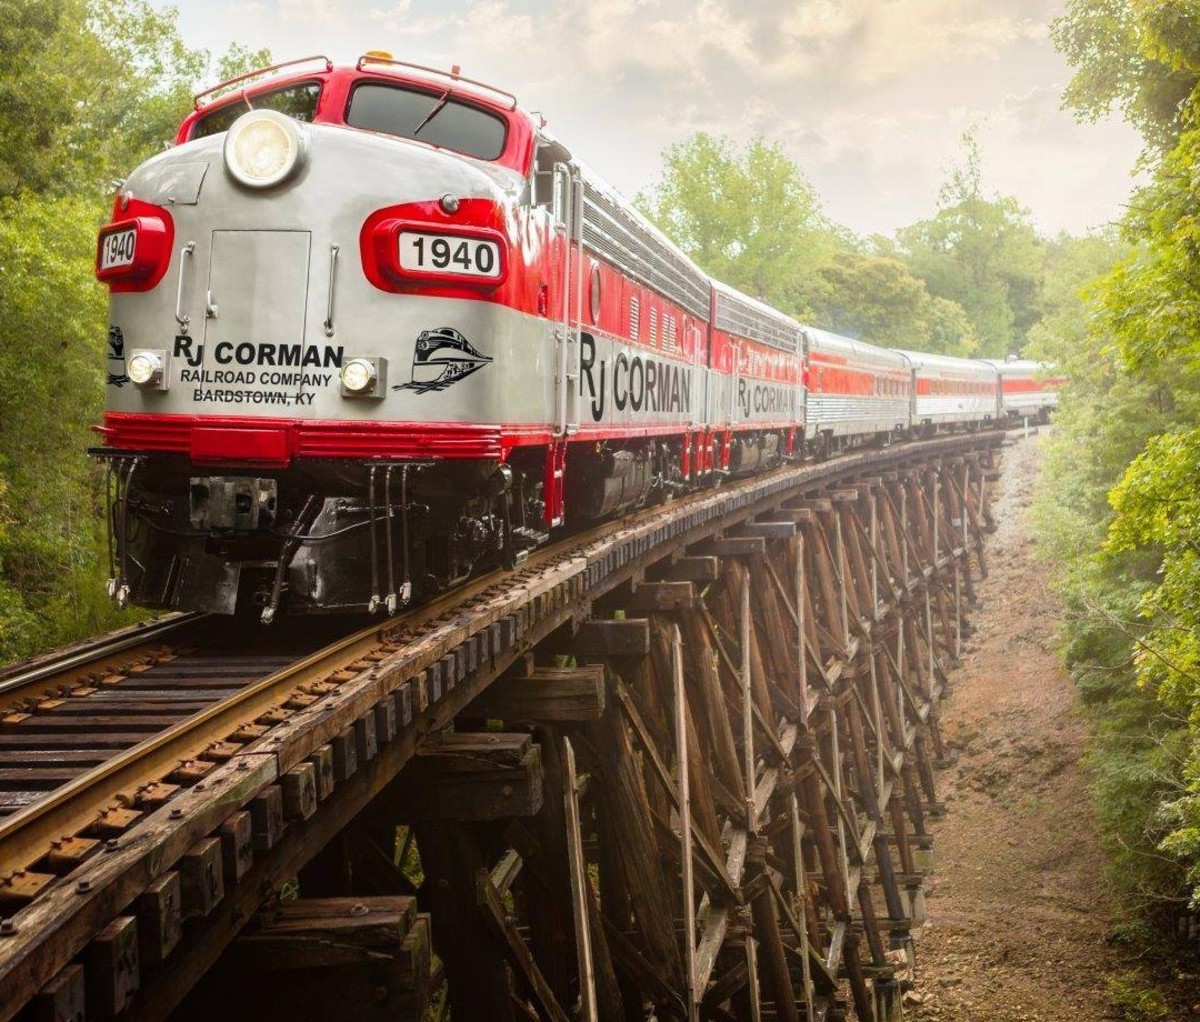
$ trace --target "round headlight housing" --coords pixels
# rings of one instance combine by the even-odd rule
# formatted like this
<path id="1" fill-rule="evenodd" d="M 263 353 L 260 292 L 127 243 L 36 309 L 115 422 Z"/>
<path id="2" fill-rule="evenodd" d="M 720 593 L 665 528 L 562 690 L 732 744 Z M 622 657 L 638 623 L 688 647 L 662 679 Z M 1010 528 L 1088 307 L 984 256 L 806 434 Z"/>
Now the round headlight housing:
<path id="1" fill-rule="evenodd" d="M 157 385 L 162 381 L 164 369 L 164 362 L 162 357 L 159 353 L 149 350 L 137 350 L 132 353 L 127 365 L 126 374 L 131 382 L 139 386 Z"/>
<path id="2" fill-rule="evenodd" d="M 238 118 L 228 130 L 224 148 L 224 157 L 227 170 L 239 183 L 252 188 L 266 188 L 279 184 L 291 176 L 302 163 L 306 155 L 307 135 L 296 121 L 276 111 L 265 110 L 252 110 Z"/>
<path id="3" fill-rule="evenodd" d="M 375 384 L 377 377 L 376 365 L 370 359 L 354 358 L 346 362 L 340 372 L 340 380 L 346 391 L 353 394 L 361 394 L 370 390 Z"/>

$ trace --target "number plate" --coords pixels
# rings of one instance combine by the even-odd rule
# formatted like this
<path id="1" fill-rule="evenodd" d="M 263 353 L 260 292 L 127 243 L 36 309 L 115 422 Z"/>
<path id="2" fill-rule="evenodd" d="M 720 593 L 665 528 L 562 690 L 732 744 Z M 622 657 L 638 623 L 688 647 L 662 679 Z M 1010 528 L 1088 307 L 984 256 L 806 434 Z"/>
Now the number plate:
<path id="1" fill-rule="evenodd" d="M 136 241 L 136 231 L 133 227 L 104 235 L 100 240 L 100 253 L 99 270 L 103 271 L 131 265 L 134 261 Z"/>
<path id="2" fill-rule="evenodd" d="M 402 231 L 399 236 L 400 267 L 406 271 L 425 274 L 440 274 L 495 279 L 501 278 L 502 270 L 500 245 L 494 241 L 480 238 Z"/>

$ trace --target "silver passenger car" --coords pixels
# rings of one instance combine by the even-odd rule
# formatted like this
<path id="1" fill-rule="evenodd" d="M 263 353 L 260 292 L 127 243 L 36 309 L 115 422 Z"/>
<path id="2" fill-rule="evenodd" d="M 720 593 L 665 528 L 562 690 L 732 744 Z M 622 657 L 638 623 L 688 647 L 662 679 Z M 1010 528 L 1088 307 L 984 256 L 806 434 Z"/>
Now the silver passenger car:
<path id="1" fill-rule="evenodd" d="M 807 392 L 807 434 L 809 438 L 888 433 L 908 429 L 912 394 L 912 376 L 909 361 L 900 353 L 814 328 L 805 328 L 808 369 Z"/>
<path id="2" fill-rule="evenodd" d="M 906 350 L 901 352 L 911 365 L 914 381 L 912 428 L 935 427 L 945 424 L 982 423 L 998 419 L 1000 415 L 999 377 L 995 366 L 983 361 Z"/>

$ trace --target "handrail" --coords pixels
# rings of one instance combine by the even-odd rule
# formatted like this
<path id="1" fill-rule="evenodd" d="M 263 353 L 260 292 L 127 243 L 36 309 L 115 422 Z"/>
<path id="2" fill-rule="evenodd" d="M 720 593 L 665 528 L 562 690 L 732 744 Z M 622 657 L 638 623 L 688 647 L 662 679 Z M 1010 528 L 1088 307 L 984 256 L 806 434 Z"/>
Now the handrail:
<path id="1" fill-rule="evenodd" d="M 326 72 L 332 71 L 333 62 L 326 56 L 317 54 L 278 63 L 241 74 L 225 80 L 205 90 L 194 95 L 194 107 L 198 112 L 202 107 L 201 100 L 206 97 L 238 83 L 254 78 L 267 75 L 285 68 L 320 60 L 324 63 Z"/>
<path id="2" fill-rule="evenodd" d="M 380 64 L 411 69 L 449 79 L 455 82 L 464 83 L 488 91 L 509 101 L 511 110 L 517 110 L 518 101 L 515 95 L 484 82 L 464 77 L 458 73 L 457 66 L 449 71 L 418 64 L 370 54 L 363 54 L 356 63 L 356 69 L 361 71 L 366 64 Z"/>

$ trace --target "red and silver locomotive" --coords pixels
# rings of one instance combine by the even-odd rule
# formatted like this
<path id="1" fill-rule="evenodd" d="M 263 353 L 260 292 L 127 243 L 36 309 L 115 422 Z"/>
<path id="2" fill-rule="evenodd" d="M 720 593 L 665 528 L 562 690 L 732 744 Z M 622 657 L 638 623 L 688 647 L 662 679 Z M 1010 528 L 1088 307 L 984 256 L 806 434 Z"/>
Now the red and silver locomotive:
<path id="1" fill-rule="evenodd" d="M 918 385 L 909 356 L 803 328 L 784 314 L 711 279 L 591 173 L 507 92 L 374 53 L 345 68 L 319 57 L 278 66 L 201 95 L 171 149 L 142 164 L 124 183 L 98 243 L 96 270 L 111 290 L 107 410 L 101 431 L 112 483 L 113 595 L 150 607 L 263 613 L 396 609 L 492 565 L 512 564 L 559 526 L 599 519 L 798 456 L 911 430 Z M 973 362 L 993 379 L 993 419 L 1002 416 L 996 368 Z"/>

